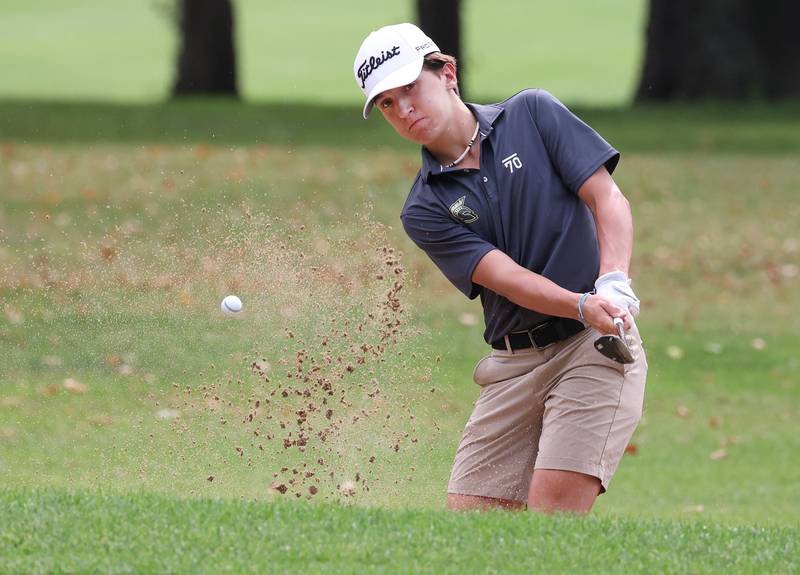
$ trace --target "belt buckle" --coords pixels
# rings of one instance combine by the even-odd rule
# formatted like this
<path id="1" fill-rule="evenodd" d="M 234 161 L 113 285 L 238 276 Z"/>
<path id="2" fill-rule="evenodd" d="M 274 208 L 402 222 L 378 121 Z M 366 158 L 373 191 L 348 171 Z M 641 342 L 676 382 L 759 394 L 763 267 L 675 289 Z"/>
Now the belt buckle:
<path id="1" fill-rule="evenodd" d="M 543 346 L 537 344 L 534 339 L 534 333 L 540 330 L 551 326 L 551 321 L 547 321 L 535 326 L 526 332 L 531 343 L 534 348 L 538 350 L 543 350 L 558 342 L 553 341 Z"/>

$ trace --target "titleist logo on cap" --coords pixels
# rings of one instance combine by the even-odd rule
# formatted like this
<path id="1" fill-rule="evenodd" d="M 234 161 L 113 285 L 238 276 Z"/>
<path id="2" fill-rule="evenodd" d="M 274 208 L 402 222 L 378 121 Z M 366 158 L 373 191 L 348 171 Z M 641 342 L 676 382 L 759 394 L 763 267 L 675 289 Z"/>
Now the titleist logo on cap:
<path id="1" fill-rule="evenodd" d="M 358 75 L 361 81 L 361 88 L 363 89 L 369 76 L 378 68 L 387 61 L 400 54 L 400 46 L 395 46 L 390 50 L 381 52 L 380 56 L 376 57 L 373 56 L 363 62 L 358 69 Z"/>

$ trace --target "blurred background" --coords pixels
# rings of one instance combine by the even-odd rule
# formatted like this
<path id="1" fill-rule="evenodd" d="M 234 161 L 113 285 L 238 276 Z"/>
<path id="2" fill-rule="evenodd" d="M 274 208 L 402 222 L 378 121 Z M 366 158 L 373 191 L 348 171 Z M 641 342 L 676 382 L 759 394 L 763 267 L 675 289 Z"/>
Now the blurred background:
<path id="1" fill-rule="evenodd" d="M 136 103 L 155 102 L 169 97 L 175 92 L 182 49 L 186 49 L 182 92 L 229 92 L 249 101 L 300 101 L 357 104 L 361 96 L 352 76 L 352 63 L 360 42 L 372 30 L 387 24 L 405 21 L 420 22 L 415 2 L 375 3 L 358 0 L 295 3 L 287 0 L 195 1 L 144 0 L 36 2 L 6 0 L 0 21 L 0 54 L 3 73 L 0 96 L 10 98 L 94 100 Z M 498 98 L 532 84 L 549 85 L 566 100 L 605 104 L 624 104 L 632 99 L 643 49 L 644 0 L 607 0 L 599 3 L 579 2 L 560 7 L 514 0 L 500 7 L 488 2 L 426 2 L 431 34 L 441 31 L 442 47 L 459 53 L 471 76 L 466 85 L 472 97 Z M 457 47 L 450 39 L 461 30 Z"/>
<path id="2" fill-rule="evenodd" d="M 388 23 L 411 21 L 420 24 L 439 45 L 462 61 L 464 89 L 474 100 L 494 100 L 531 85 L 545 86 L 569 103 L 618 106 L 637 101 L 711 98 L 744 99 L 796 97 L 800 90 L 800 41 L 792 28 L 799 16 L 796 2 L 779 0 L 763 4 L 747 0 L 723 1 L 610 0 L 555 3 L 510 0 L 499 5 L 477 0 L 423 0 L 378 4 L 357 0 L 332 3 L 309 1 L 299 7 L 287 0 L 271 2 L 252 0 L 116 0 L 112 2 L 65 0 L 60 2 L 5 0 L 0 21 L 0 64 L 3 70 L 0 98 L 88 100 L 140 103 L 160 101 L 174 94 L 226 93 L 250 101 L 356 103 L 360 96 L 347 74 L 360 41 L 370 31 Z"/>

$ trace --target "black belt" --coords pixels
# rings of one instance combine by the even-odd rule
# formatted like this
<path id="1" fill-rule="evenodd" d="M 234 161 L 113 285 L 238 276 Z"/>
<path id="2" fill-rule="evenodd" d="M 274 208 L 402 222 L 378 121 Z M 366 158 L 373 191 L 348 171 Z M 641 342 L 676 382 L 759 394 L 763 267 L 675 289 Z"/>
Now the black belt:
<path id="1" fill-rule="evenodd" d="M 493 349 L 504 350 L 519 350 L 533 347 L 541 349 L 559 341 L 566 339 L 581 332 L 585 327 L 581 321 L 565 318 L 552 318 L 526 331 L 513 332 L 492 344 Z"/>

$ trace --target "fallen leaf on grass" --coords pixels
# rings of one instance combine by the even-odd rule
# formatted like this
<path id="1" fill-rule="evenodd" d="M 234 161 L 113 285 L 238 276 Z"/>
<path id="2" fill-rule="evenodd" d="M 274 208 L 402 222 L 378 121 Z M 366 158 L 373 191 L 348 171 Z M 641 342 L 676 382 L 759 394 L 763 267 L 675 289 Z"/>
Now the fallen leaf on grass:
<path id="1" fill-rule="evenodd" d="M 458 320 L 462 325 L 470 327 L 476 325 L 478 321 L 477 316 L 472 313 L 465 313 L 460 313 Z"/>
<path id="2" fill-rule="evenodd" d="M 52 355 L 42 357 L 42 363 L 49 367 L 58 367 L 62 365 L 62 358 L 58 356 Z"/>
<path id="3" fill-rule="evenodd" d="M 100 199 L 101 195 L 96 189 L 89 187 L 85 187 L 81 189 L 80 194 L 83 199 L 91 201 Z"/>
<path id="4" fill-rule="evenodd" d="M 685 512 L 700 513 L 704 512 L 704 505 L 700 504 L 696 505 L 692 505 L 684 507 L 683 510 Z"/>
<path id="5" fill-rule="evenodd" d="M 626 447 L 624 451 L 625 454 L 632 455 L 637 455 L 639 450 L 637 444 L 631 443 L 629 443 Z"/>
<path id="6" fill-rule="evenodd" d="M 712 416 L 711 418 L 710 416 L 708 423 L 709 427 L 714 428 L 719 428 L 721 424 L 721 418 L 716 416 Z"/>
<path id="7" fill-rule="evenodd" d="M 178 410 L 165 408 L 157 411 L 156 415 L 159 419 L 166 420 L 172 420 L 177 418 L 181 415 Z"/>
<path id="8" fill-rule="evenodd" d="M 682 358 L 684 354 L 681 348 L 673 345 L 668 347 L 666 351 L 668 357 L 674 360 L 678 360 Z"/>
<path id="9" fill-rule="evenodd" d="M 728 452 L 726 448 L 720 448 L 710 454 L 710 458 L 715 461 L 724 459 L 728 456 Z"/>
<path id="10" fill-rule="evenodd" d="M 22 324 L 24 321 L 24 315 L 18 310 L 10 305 L 6 305 L 4 310 L 6 318 L 11 324 L 16 325 Z"/>
<path id="11" fill-rule="evenodd" d="M 56 205 L 62 202 L 63 195 L 59 191 L 53 190 L 48 190 L 42 199 L 43 199 L 45 204 L 50 205 Z"/>
<path id="12" fill-rule="evenodd" d="M 73 378 L 68 378 L 63 381 L 63 385 L 64 389 L 74 394 L 85 394 L 88 390 L 88 386 L 84 384 Z"/>
<path id="13" fill-rule="evenodd" d="M 110 415 L 104 414 L 96 414 L 98 415 L 89 416 L 86 420 L 90 423 L 97 426 L 104 426 L 109 425 L 113 423 L 113 419 Z"/>
<path id="14" fill-rule="evenodd" d="M 19 407 L 22 405 L 22 401 L 19 397 L 13 396 L 7 396 L 0 399 L 0 406 L 12 408 Z"/>
<path id="15" fill-rule="evenodd" d="M 42 395 L 46 397 L 51 397 L 57 394 L 59 390 L 59 386 L 55 384 L 48 384 L 46 385 L 40 386 L 37 388 L 37 392 Z"/>
<path id="16" fill-rule="evenodd" d="M 797 277 L 800 273 L 800 269 L 797 265 L 793 264 L 785 264 L 780 267 L 780 272 L 783 277 L 787 279 L 791 279 Z"/>
<path id="17" fill-rule="evenodd" d="M 765 349 L 766 349 L 767 345 L 765 340 L 761 338 L 755 338 L 751 341 L 751 345 L 754 350 L 761 351 Z"/>
<path id="18" fill-rule="evenodd" d="M 203 144 L 199 144 L 194 147 L 194 151 L 195 155 L 201 159 L 206 159 L 212 153 L 212 149 L 210 146 Z"/>
<path id="19" fill-rule="evenodd" d="M 682 418 L 686 418 L 690 415 L 691 411 L 690 410 L 687 406 L 683 405 L 679 405 L 678 407 L 677 405 L 676 411 L 677 415 Z"/>
<path id="20" fill-rule="evenodd" d="M 116 255 L 116 249 L 112 246 L 102 246 L 100 249 L 100 255 L 104 260 L 109 261 L 113 260 Z"/>

